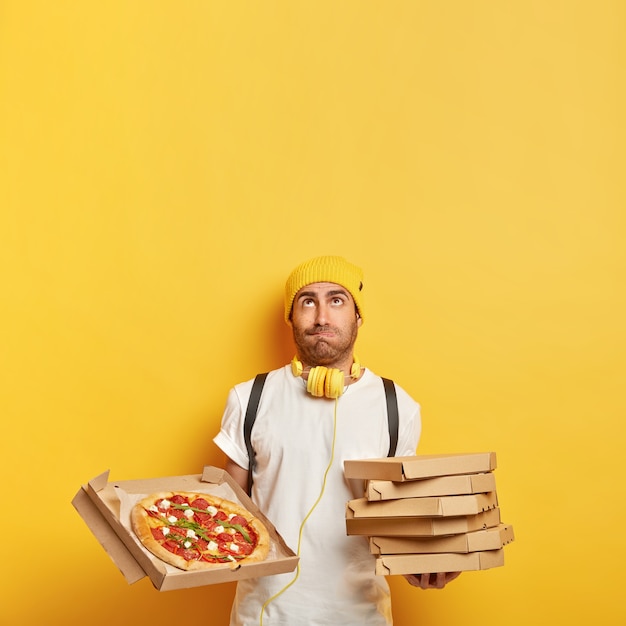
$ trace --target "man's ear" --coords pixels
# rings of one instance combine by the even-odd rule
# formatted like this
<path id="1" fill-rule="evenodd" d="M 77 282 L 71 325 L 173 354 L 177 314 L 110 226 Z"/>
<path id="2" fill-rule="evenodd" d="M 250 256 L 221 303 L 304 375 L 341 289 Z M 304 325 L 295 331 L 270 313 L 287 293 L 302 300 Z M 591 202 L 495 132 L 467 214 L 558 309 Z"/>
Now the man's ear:
<path id="1" fill-rule="evenodd" d="M 361 316 L 357 314 L 356 316 L 357 320 L 357 326 L 359 329 L 362 323 L 362 319 Z"/>

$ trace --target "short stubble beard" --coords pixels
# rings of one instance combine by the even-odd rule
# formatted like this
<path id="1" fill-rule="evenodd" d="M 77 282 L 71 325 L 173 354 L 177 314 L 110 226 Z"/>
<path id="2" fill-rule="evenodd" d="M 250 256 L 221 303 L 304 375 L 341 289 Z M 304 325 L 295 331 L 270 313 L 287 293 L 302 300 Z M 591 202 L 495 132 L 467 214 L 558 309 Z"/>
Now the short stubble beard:
<path id="1" fill-rule="evenodd" d="M 352 358 L 353 349 L 358 333 L 358 326 L 356 318 L 348 329 L 344 331 L 332 326 L 318 326 L 308 329 L 303 329 L 292 326 L 293 337 L 300 359 L 307 365 L 313 367 L 321 365 L 325 366 L 340 367 Z M 330 341 L 326 338 L 316 336 L 317 333 L 326 329 L 331 329 L 335 335 Z M 350 367 L 351 363 L 346 363 L 345 367 Z"/>

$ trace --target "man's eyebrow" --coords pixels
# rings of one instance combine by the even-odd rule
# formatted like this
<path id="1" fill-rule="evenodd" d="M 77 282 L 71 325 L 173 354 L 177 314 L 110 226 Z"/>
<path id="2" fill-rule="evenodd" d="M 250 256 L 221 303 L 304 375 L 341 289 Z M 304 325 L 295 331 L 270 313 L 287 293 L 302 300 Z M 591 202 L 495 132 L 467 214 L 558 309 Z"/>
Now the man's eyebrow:
<path id="1" fill-rule="evenodd" d="M 298 295 L 298 299 L 309 297 L 315 298 L 318 297 L 331 297 L 337 295 L 343 295 L 349 297 L 349 292 L 344 289 L 334 289 L 319 295 L 318 292 L 310 291 L 301 291 Z"/>
<path id="2" fill-rule="evenodd" d="M 309 291 L 302 291 L 298 293 L 297 298 L 299 299 L 305 297 L 315 297 L 317 294 L 315 292 Z"/>
<path id="3" fill-rule="evenodd" d="M 343 289 L 339 289 L 335 290 L 331 290 L 329 291 L 325 294 L 326 296 L 343 295 L 348 296 L 349 294 L 347 290 Z"/>

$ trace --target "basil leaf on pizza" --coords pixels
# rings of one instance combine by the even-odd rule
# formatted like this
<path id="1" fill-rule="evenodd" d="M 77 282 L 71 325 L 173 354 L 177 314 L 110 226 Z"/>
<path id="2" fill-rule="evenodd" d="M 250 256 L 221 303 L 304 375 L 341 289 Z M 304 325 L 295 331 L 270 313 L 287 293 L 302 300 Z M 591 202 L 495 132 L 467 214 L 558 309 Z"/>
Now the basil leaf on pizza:
<path id="1" fill-rule="evenodd" d="M 153 554 L 165 562 L 184 570 L 198 570 L 211 569 L 225 566 L 235 568 L 240 564 L 263 561 L 269 553 L 269 535 L 265 526 L 245 508 L 236 503 L 206 493 L 178 492 L 161 492 L 149 495 L 136 504 L 131 511 L 131 521 L 134 532 L 142 544 Z"/>

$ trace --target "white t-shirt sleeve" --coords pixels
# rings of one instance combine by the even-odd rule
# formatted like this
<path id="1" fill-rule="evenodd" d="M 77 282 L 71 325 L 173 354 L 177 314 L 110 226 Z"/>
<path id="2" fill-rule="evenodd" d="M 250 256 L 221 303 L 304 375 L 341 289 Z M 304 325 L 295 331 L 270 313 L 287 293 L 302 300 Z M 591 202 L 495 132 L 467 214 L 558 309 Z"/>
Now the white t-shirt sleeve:
<path id="1" fill-rule="evenodd" d="M 243 433 L 243 425 L 248 394 L 245 399 L 245 405 L 242 404 L 242 399 L 238 392 L 240 391 L 239 387 L 246 387 L 246 383 L 236 388 L 231 389 L 228 395 L 226 405 L 222 419 L 220 432 L 215 436 L 213 441 L 227 456 L 240 466 L 246 470 L 249 466 L 249 459 Z"/>

